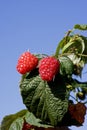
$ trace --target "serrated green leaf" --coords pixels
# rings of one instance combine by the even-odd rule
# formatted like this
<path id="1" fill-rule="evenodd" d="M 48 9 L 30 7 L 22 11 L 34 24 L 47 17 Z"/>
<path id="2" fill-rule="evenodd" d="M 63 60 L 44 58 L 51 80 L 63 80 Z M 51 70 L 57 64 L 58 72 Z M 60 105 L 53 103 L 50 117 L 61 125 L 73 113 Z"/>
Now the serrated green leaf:
<path id="1" fill-rule="evenodd" d="M 63 82 L 61 77 L 57 75 L 55 79 L 51 84 L 49 82 L 49 84 L 45 81 L 44 81 L 38 76 L 32 78 L 24 79 L 23 83 L 22 81 L 20 85 L 21 94 L 23 99 L 23 103 L 25 104 L 29 111 L 30 111 L 38 118 L 39 118 L 47 124 L 49 123 L 50 124 L 54 126 L 58 124 L 57 123 L 61 121 L 64 115 L 67 111 L 68 107 L 68 97 L 67 97 L 65 84 Z M 51 86 L 52 84 L 52 88 Z"/>
<path id="2" fill-rule="evenodd" d="M 76 29 L 81 30 L 87 30 L 87 25 L 83 24 L 77 24 L 73 27 Z"/>
<path id="3" fill-rule="evenodd" d="M 61 122 L 62 120 L 62 119 L 67 111 L 67 106 L 68 106 L 67 102 L 68 104 L 67 100 L 62 100 L 60 97 L 64 96 L 63 95 L 63 94 L 60 89 L 60 93 L 61 93 L 58 99 L 58 97 L 56 97 L 54 90 L 53 93 L 51 91 L 49 87 L 48 86 L 47 84 L 46 89 L 46 95 L 45 106 L 46 110 L 45 111 L 47 110 L 47 113 L 51 123 L 53 126 L 57 126 L 58 122 Z"/>
<path id="4" fill-rule="evenodd" d="M 29 124 L 34 126 L 48 128 L 49 127 L 53 127 L 50 125 L 43 124 L 41 120 L 35 117 L 32 113 L 27 110 L 22 110 L 14 114 L 9 115 L 4 117 L 2 122 L 1 125 L 1 130 L 22 130 L 23 125 L 24 121 L 24 118 L 28 124 L 29 122 Z"/>
<path id="5" fill-rule="evenodd" d="M 12 114 L 4 117 L 1 123 L 1 130 L 9 130 L 11 125 L 17 118 L 22 117 L 25 115 L 26 111 L 27 110 L 22 110 L 22 111 L 15 113 L 17 114 Z"/>

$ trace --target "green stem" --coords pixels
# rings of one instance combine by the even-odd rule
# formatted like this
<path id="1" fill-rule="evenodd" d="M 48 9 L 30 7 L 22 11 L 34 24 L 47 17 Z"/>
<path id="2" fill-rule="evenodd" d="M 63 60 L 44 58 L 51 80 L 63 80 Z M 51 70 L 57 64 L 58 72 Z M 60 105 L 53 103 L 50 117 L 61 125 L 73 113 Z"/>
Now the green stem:
<path id="1" fill-rule="evenodd" d="M 21 81 L 19 82 L 23 82 L 24 78 L 25 80 L 26 74 L 23 74 L 21 77 Z"/>
<path id="2" fill-rule="evenodd" d="M 78 56 L 87 57 L 87 55 L 83 54 L 77 54 Z"/>

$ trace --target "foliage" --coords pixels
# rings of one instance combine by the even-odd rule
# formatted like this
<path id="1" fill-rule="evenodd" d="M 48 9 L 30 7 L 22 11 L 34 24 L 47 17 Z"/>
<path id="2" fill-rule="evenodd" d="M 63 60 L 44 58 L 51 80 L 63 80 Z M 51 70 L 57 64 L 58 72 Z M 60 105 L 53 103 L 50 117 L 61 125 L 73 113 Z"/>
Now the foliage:
<path id="1" fill-rule="evenodd" d="M 27 110 L 21 110 L 21 111 L 14 114 L 9 115 L 4 117 L 2 121 L 1 130 L 22 130 L 23 122 L 24 124 L 24 119 L 29 123 L 32 125 L 40 127 L 44 127 L 47 128 L 52 126 L 48 125 L 44 125 L 40 123 L 41 121 L 42 120 L 38 119 L 31 113 Z"/>
<path id="2" fill-rule="evenodd" d="M 73 27 L 76 29 L 83 30 L 87 30 L 87 25 L 81 25 L 77 24 Z"/>
<path id="3" fill-rule="evenodd" d="M 27 78 L 22 82 L 20 88 L 21 86 L 21 92 L 23 99 L 24 104 L 26 105 L 29 110 L 29 111 L 33 112 L 36 117 L 38 117 L 44 121 L 48 123 L 47 124 L 51 122 L 51 125 L 56 126 L 54 125 L 58 125 L 56 124 L 61 121 L 64 115 L 67 111 L 68 107 L 68 96 L 66 91 L 66 87 L 65 86 L 61 80 L 61 77 L 58 76 L 60 75 L 56 76 L 55 81 L 50 83 L 48 83 L 44 81 L 38 76 L 28 79 Z"/>
<path id="4" fill-rule="evenodd" d="M 20 92 L 24 103 L 27 109 L 19 112 L 15 114 L 9 115 L 3 118 L 1 125 L 1 130 L 14 130 L 12 129 L 18 130 L 22 130 L 24 122 L 24 120 L 31 125 L 38 127 L 45 127 L 43 128 L 62 126 L 69 126 L 73 125 L 77 126 L 81 126 L 83 124 L 78 122 L 77 117 L 76 119 L 72 118 L 72 116 L 69 111 L 69 106 L 72 105 L 72 106 L 76 104 L 78 105 L 79 102 L 84 104 L 84 108 L 86 107 L 85 105 L 87 102 L 86 95 L 87 97 L 87 81 L 85 82 L 81 82 L 76 79 L 79 79 L 74 77 L 82 76 L 82 71 L 84 67 L 87 63 L 87 37 L 81 34 L 77 33 L 75 35 L 75 30 L 87 31 L 87 25 L 82 25 L 76 24 L 73 29 L 68 31 L 66 35 L 63 38 L 58 44 L 55 54 L 51 56 L 57 58 L 60 62 L 60 70 L 54 77 L 52 81 L 48 82 L 41 79 L 38 69 L 39 65 L 34 69 L 33 70 L 22 75 L 20 83 Z M 47 56 L 47 54 L 36 54 L 36 56 L 39 60 L 39 62 L 42 58 Z M 76 94 L 75 95 L 74 97 L 71 93 L 72 93 Z M 79 114 L 82 116 L 82 113 Z M 80 118 L 82 117 L 77 116 Z"/>

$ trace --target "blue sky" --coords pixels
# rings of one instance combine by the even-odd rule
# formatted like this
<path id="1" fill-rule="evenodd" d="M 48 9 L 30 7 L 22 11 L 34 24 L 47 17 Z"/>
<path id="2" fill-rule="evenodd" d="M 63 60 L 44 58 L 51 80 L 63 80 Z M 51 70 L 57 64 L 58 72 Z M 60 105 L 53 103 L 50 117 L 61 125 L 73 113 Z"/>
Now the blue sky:
<path id="1" fill-rule="evenodd" d="M 20 54 L 29 49 L 32 53 L 40 53 L 53 54 L 55 51 L 56 47 L 58 43 L 69 29 L 72 29 L 75 24 L 87 24 L 87 0 L 72 0 L 74 1 L 66 0 L 67 1 L 61 0 L 4 0 L 0 1 L 0 73 L 1 77 L 0 84 L 0 122 L 4 116 L 10 114 L 20 111 L 20 110 L 25 108 L 25 107 L 22 102 L 21 96 L 20 95 L 19 84 L 20 78 L 20 74 L 18 74 L 16 70 L 16 66 L 17 60 Z M 86 127 L 87 129 L 87 117 L 84 124 L 79 130 L 85 130 Z M 75 127 L 72 127 L 72 130 L 76 130 L 79 128 Z M 83 79 L 86 80 L 86 74 Z"/>

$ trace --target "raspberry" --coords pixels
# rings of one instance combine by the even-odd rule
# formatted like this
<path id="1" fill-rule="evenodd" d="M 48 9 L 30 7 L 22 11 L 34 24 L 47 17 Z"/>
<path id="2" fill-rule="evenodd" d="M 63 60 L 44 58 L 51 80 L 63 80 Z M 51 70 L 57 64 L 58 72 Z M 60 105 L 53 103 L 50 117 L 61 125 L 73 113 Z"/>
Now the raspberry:
<path id="1" fill-rule="evenodd" d="M 69 111 L 71 115 L 71 117 L 77 121 L 81 124 L 84 122 L 84 117 L 86 113 L 86 106 L 82 103 L 78 102 L 77 104 L 73 104 L 69 105 Z"/>
<path id="2" fill-rule="evenodd" d="M 48 56 L 50 57 L 46 57 L 40 60 L 39 67 L 39 72 L 42 79 L 47 81 L 51 81 L 55 75 L 56 75 L 59 70 L 60 66 L 60 64 L 59 60 L 55 59 L 57 58 L 52 57 Z"/>
<path id="3" fill-rule="evenodd" d="M 27 52 L 29 51 L 25 52 L 19 57 L 18 62 L 16 67 L 17 71 L 21 74 L 26 74 L 24 73 L 28 72 L 32 70 L 37 66 L 38 62 L 38 58 L 29 52 Z"/>

